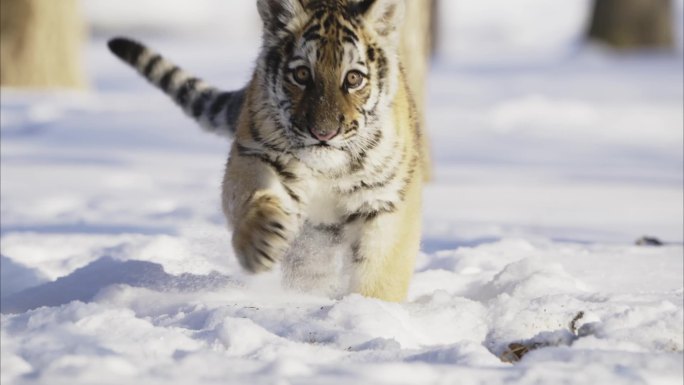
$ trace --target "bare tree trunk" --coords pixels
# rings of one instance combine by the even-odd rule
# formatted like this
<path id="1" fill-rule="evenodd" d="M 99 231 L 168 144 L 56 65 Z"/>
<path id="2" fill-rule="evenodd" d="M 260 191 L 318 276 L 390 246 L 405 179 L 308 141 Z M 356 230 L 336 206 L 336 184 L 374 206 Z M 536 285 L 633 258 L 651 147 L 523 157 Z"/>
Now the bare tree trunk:
<path id="1" fill-rule="evenodd" d="M 595 0 L 593 15 L 589 31 L 589 38 L 606 43 L 617 48 L 625 49 L 636 48 L 672 48 L 674 43 L 674 25 L 673 4 L 672 0 Z"/>
<path id="2" fill-rule="evenodd" d="M 431 163 L 428 140 L 426 136 L 425 121 L 426 78 L 433 47 L 436 20 L 435 15 L 436 0 L 406 0 L 406 15 L 402 38 L 402 60 L 405 67 L 409 85 L 414 95 L 419 117 L 420 124 L 423 129 L 423 149 L 425 154 L 423 168 L 425 180 L 431 179 Z"/>
<path id="3" fill-rule="evenodd" d="M 0 85 L 16 87 L 34 87 L 49 88 L 53 87 L 70 88 L 81 88 L 86 85 L 81 60 L 81 46 L 85 31 L 80 12 L 78 0 L 0 0 Z"/>

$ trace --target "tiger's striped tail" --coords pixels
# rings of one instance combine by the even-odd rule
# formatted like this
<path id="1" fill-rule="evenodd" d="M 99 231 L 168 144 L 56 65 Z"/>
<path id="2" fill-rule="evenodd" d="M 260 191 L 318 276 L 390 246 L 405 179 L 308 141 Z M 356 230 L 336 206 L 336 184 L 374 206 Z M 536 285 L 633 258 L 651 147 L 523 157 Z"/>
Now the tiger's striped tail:
<path id="1" fill-rule="evenodd" d="M 187 115 L 199 122 L 204 129 L 210 132 L 226 136 L 232 136 L 235 131 L 235 127 L 245 96 L 245 89 L 231 92 L 222 91 L 189 74 L 157 53 L 137 42 L 126 38 L 114 38 L 108 42 L 109 49 L 119 58 L 133 67 L 151 83 L 173 99 L 175 103 L 181 107 Z"/>

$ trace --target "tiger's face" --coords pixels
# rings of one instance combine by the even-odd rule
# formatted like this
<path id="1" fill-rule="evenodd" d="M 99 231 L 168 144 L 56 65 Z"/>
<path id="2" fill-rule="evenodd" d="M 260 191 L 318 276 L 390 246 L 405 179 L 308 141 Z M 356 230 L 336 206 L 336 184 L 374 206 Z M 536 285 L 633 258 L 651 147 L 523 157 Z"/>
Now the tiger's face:
<path id="1" fill-rule="evenodd" d="M 334 163 L 349 161 L 350 154 L 361 151 L 381 135 L 379 121 L 386 113 L 396 90 L 399 67 L 397 56 L 398 28 L 403 17 L 403 0 L 258 0 L 258 7 L 264 23 L 264 44 L 259 68 L 262 78 L 262 85 L 268 96 L 271 110 L 281 132 L 304 160 L 320 163 L 322 157 Z"/>

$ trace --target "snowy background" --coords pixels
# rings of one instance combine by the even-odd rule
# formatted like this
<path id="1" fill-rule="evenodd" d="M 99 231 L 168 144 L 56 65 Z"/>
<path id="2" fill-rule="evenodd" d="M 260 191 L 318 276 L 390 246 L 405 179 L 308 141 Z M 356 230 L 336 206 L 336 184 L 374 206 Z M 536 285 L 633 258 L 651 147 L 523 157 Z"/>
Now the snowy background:
<path id="1" fill-rule="evenodd" d="M 259 45 L 259 23 L 253 1 L 141 0 L 134 2 L 87 0 L 85 12 L 94 32 L 84 51 L 93 90 L 87 93 L 2 91 L 1 112 L 2 384 L 351 384 L 681 384 L 684 377 L 683 154 L 684 127 L 682 1 L 677 0 L 678 52 L 615 53 L 581 43 L 591 2 L 584 0 L 442 0 L 441 44 L 429 78 L 428 123 L 435 164 L 435 180 L 425 188 L 423 243 L 408 301 L 399 305 L 353 295 L 337 300 L 282 292 L 276 274 L 248 278 L 241 272 L 232 253 L 219 202 L 220 182 L 229 142 L 202 132 L 164 97 L 109 54 L 104 44 L 109 36 L 125 34 L 140 38 L 188 69 L 225 88 L 237 88 L 248 80 Z M 512 342 L 539 343 L 540 347 L 514 365 L 498 358 Z M 663 247 L 634 247 L 635 240 L 647 234 L 667 242 Z M 569 323 L 581 312 L 576 336 Z"/>

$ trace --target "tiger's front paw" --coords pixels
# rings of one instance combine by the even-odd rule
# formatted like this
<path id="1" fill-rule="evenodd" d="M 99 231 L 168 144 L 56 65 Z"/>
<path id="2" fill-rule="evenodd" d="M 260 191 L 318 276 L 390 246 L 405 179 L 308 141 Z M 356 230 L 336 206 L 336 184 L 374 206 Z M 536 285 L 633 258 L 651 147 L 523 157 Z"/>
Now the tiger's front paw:
<path id="1" fill-rule="evenodd" d="M 279 199 L 271 195 L 262 195 L 252 201 L 245 215 L 235 229 L 233 236 L 233 246 L 242 267 L 253 273 L 268 271 L 278 262 L 282 259 L 289 248 L 294 238 L 295 221 L 293 215 L 284 210 Z"/>

